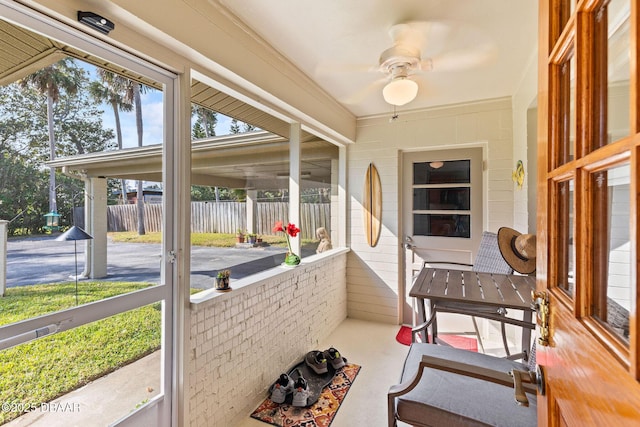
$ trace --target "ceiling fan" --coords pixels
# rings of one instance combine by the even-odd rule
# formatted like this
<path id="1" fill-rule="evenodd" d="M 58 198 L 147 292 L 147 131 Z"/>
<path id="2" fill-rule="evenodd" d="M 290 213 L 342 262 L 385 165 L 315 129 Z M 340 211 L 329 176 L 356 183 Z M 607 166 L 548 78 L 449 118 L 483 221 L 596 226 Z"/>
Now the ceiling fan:
<path id="1" fill-rule="evenodd" d="M 402 106 L 414 100 L 417 95 L 419 87 L 417 82 L 409 77 L 419 72 L 431 70 L 433 65 L 430 59 L 422 60 L 420 47 L 422 43 L 423 33 L 418 29 L 424 23 L 405 23 L 392 26 L 389 33 L 394 42 L 393 46 L 387 49 L 380 55 L 379 64 L 379 70 L 388 76 L 389 82 L 384 86 L 382 93 L 386 102 L 395 106 Z"/>
<path id="2" fill-rule="evenodd" d="M 467 27 L 451 22 L 413 21 L 393 25 L 388 32 L 394 44 L 381 53 L 378 65 L 374 70 L 385 77 L 366 88 L 367 91 L 381 83 L 384 84 L 382 94 L 385 101 L 393 106 L 402 106 L 414 100 L 420 88 L 419 81 L 425 72 L 434 72 L 463 70 L 472 68 L 486 62 L 495 54 L 495 46 L 480 34 Z M 427 50 L 432 54 L 428 57 L 422 57 Z"/>

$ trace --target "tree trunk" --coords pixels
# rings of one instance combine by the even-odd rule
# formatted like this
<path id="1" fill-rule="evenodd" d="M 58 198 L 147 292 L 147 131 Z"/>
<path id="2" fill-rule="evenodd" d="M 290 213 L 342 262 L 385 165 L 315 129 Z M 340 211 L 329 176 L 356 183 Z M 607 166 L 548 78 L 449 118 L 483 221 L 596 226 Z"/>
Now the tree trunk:
<path id="1" fill-rule="evenodd" d="M 137 208 L 138 230 L 138 235 L 145 235 L 146 233 L 144 222 L 145 218 L 144 208 L 143 187 L 143 181 L 139 180 L 137 182 Z"/>
<path id="2" fill-rule="evenodd" d="M 111 102 L 114 115 L 115 124 L 118 149 L 121 150 L 123 149 L 121 125 L 119 114 L 118 104 L 115 100 Z M 128 204 L 127 196 L 127 192 L 125 180 L 121 178 L 120 182 L 121 188 L 121 200 L 123 205 Z"/>
<path id="3" fill-rule="evenodd" d="M 136 116 L 136 123 L 138 138 L 138 147 L 142 147 L 143 143 L 143 129 L 141 105 L 140 91 L 140 87 L 139 83 L 135 82 L 133 84 L 135 110 Z M 138 230 L 138 234 L 142 235 L 146 234 L 144 222 L 145 217 L 144 206 L 143 181 L 138 180 L 137 185 L 137 202 Z"/>
<path id="4" fill-rule="evenodd" d="M 55 160 L 55 136 L 54 132 L 53 101 L 53 96 L 49 93 L 47 93 L 47 110 L 48 130 L 49 138 L 50 160 Z M 50 212 L 57 212 L 56 191 L 56 185 L 55 168 L 50 166 L 49 200 L 49 206 Z"/>

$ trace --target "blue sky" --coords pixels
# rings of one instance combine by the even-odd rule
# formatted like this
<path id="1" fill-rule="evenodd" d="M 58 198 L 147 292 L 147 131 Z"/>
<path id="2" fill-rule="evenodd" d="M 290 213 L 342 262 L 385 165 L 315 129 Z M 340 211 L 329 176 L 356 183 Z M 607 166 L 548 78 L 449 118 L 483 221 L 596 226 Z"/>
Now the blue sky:
<path id="1" fill-rule="evenodd" d="M 163 111 L 162 92 L 153 89 L 141 95 L 142 103 L 143 129 L 143 146 L 157 144 L 162 143 L 163 121 Z M 121 128 L 123 136 L 123 148 L 137 147 L 137 133 L 135 121 L 135 112 L 126 112 L 120 111 L 120 116 Z M 102 114 L 103 126 L 114 130 L 115 136 L 115 121 L 113 111 L 110 105 L 103 104 L 99 107 L 103 112 Z M 231 118 L 217 113 L 216 135 L 226 135 L 230 133 Z M 88 71 L 91 80 L 96 80 L 95 67 L 89 64 L 78 61 L 83 68 Z"/>

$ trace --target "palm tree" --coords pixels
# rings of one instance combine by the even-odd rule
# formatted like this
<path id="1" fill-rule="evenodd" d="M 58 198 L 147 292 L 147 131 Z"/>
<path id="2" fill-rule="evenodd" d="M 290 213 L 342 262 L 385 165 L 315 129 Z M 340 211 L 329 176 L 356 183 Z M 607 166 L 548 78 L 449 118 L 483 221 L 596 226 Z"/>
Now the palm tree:
<path id="1" fill-rule="evenodd" d="M 131 88 L 133 96 L 133 102 L 135 107 L 136 123 L 138 142 L 138 147 L 142 147 L 143 143 L 143 128 L 142 117 L 141 92 L 145 91 L 144 87 L 137 82 L 131 80 Z M 142 235 L 146 234 L 144 223 L 145 214 L 144 209 L 143 180 L 137 180 L 137 206 L 138 228 L 138 234 Z"/>
<path id="2" fill-rule="evenodd" d="M 192 104 L 192 116 L 197 116 L 196 123 L 199 124 L 204 133 L 204 137 L 208 138 L 216 135 L 215 131 L 215 127 L 217 123 L 217 116 L 216 112 L 198 105 Z"/>
<path id="3" fill-rule="evenodd" d="M 47 118 L 50 154 L 50 160 L 54 160 L 56 155 L 56 142 L 54 128 L 54 106 L 59 100 L 61 94 L 74 95 L 77 91 L 78 86 L 80 81 L 83 76 L 84 71 L 76 65 L 73 59 L 67 57 L 51 65 L 41 69 L 19 81 L 19 85 L 24 88 L 33 88 L 47 97 Z M 49 208 L 51 212 L 57 212 L 55 167 L 50 167 L 49 200 Z"/>
<path id="4" fill-rule="evenodd" d="M 100 81 L 93 81 L 89 87 L 89 94 L 98 102 L 110 104 L 113 110 L 116 130 L 118 149 L 123 149 L 123 142 L 119 111 L 130 112 L 133 110 L 133 105 L 127 97 L 126 94 L 129 83 L 129 79 L 104 69 L 98 68 L 97 73 Z M 127 192 L 124 178 L 120 180 L 122 199 L 122 204 L 126 203 Z"/>

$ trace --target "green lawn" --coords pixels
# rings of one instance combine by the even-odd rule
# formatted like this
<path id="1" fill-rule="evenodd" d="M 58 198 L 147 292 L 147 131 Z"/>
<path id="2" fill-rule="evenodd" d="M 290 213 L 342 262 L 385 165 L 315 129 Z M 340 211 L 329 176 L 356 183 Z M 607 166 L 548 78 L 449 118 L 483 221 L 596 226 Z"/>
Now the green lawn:
<path id="1" fill-rule="evenodd" d="M 236 239 L 235 234 L 215 233 L 191 233 L 191 245 L 196 246 L 221 247 L 235 247 L 236 243 Z M 161 232 L 150 232 L 140 237 L 136 232 L 111 232 L 107 235 L 115 242 L 153 243 L 161 243 Z M 273 246 L 286 247 L 286 238 L 283 233 L 279 235 L 262 235 L 263 242 Z M 303 239 L 300 243 L 304 245 L 318 243 L 312 239 Z"/>
<path id="2" fill-rule="evenodd" d="M 161 312 L 158 303 L 143 307 L 67 331 L 14 347 L 0 352 L 0 403 L 21 405 L 47 402 L 157 350 L 160 346 L 161 326 Z M 75 306 L 75 282 L 57 284 L 27 286 L 7 289 L 5 297 L 0 298 L 0 325 L 11 323 Z M 141 283 L 83 282 L 78 300 L 82 304 L 141 289 L 150 285 Z M 15 412 L 0 411 L 0 425 L 20 415 Z"/>

